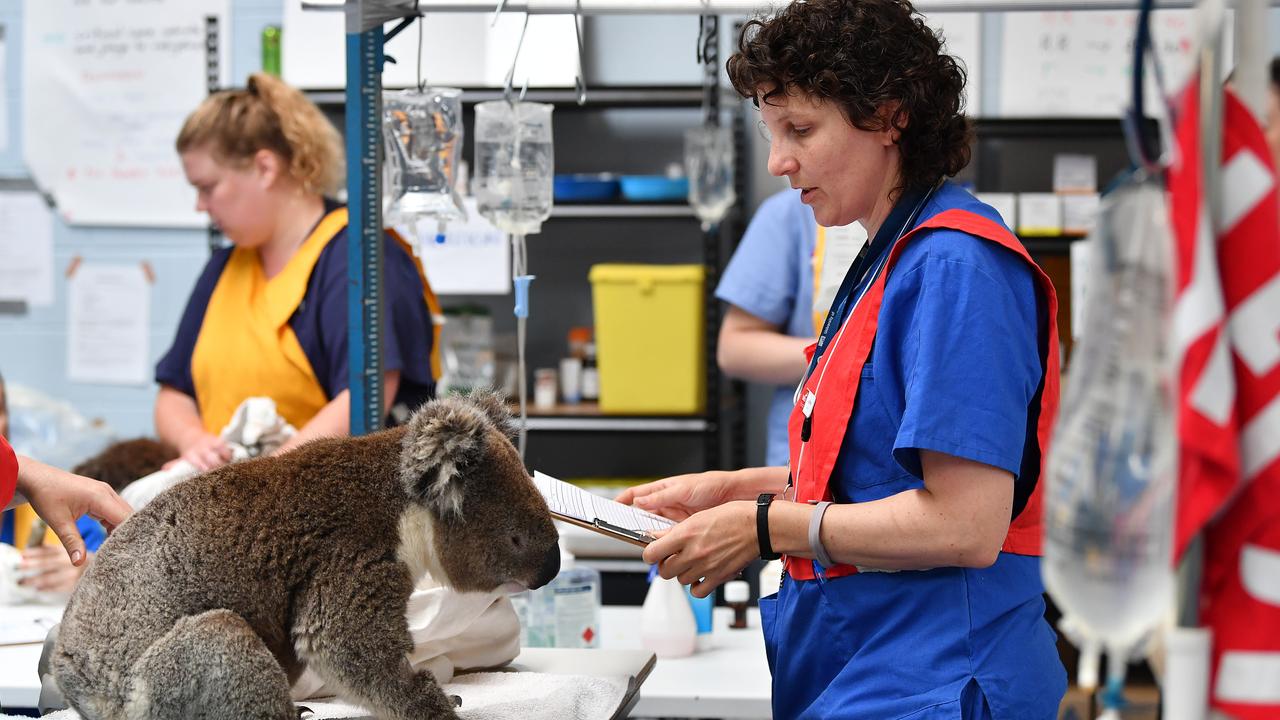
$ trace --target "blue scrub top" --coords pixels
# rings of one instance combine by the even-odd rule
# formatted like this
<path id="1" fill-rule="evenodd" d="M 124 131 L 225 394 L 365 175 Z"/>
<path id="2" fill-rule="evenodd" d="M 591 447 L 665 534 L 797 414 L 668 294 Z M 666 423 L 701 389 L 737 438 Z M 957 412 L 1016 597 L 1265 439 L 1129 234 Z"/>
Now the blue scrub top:
<path id="1" fill-rule="evenodd" d="M 385 310 L 388 325 L 383 333 L 383 370 L 402 372 L 395 404 L 405 404 L 411 411 L 435 395 L 435 379 L 431 376 L 432 318 L 423 296 L 423 285 L 412 258 L 398 243 L 387 237 L 383 243 Z M 324 392 L 330 400 L 349 386 L 347 279 L 347 231 L 344 226 L 326 245 L 316 262 L 302 300 L 289 323 Z M 181 319 L 173 344 L 156 366 L 156 381 L 195 397 L 191 368 L 192 355 L 210 298 L 229 259 L 232 247 L 215 251 L 199 277 Z M 326 200 L 326 215 L 341 206 Z"/>
<path id="2" fill-rule="evenodd" d="M 772 195 L 760 205 L 725 270 L 716 291 L 716 297 L 783 329 L 788 336 L 814 338 L 812 306 L 814 292 L 812 260 L 816 241 L 817 224 L 812 211 L 800 202 L 800 191 L 788 189 Z M 777 386 L 774 390 L 767 418 L 766 465 L 784 465 L 788 463 L 787 420 L 791 409 L 794 386 Z"/>
<path id="3" fill-rule="evenodd" d="M 1053 631 L 1045 621 L 1038 558 L 1001 553 L 994 566 L 985 569 L 941 568 L 927 571 L 863 572 L 833 580 L 785 581 L 781 593 L 761 603 L 774 678 L 774 718 L 997 718 L 1015 720 L 1054 719 L 1066 683 Z M 866 502 L 923 487 L 919 450 L 927 449 L 984 463 L 1009 471 L 1015 478 L 1015 507 L 1020 508 L 1037 478 L 1038 467 L 1024 467 L 1024 456 L 1034 455 L 1037 392 L 1044 372 L 1039 350 L 1038 292 L 1029 266 L 1009 250 L 957 231 L 935 230 L 908 243 L 888 278 L 872 353 L 861 373 L 859 391 L 830 483 L 837 502 Z M 923 209 L 916 224 L 944 210 L 957 207 L 1002 222 L 996 212 L 951 183 L 943 183 Z"/>

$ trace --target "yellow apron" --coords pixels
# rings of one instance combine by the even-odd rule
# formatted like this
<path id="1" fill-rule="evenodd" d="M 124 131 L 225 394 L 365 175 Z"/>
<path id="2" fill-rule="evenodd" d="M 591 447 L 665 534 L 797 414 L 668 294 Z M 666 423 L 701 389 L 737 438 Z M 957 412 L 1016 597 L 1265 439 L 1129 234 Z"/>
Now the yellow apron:
<path id="1" fill-rule="evenodd" d="M 813 272 L 812 285 L 813 296 L 810 300 L 811 307 L 818 296 L 825 254 L 826 230 L 824 226 L 818 225 L 817 229 L 814 252 L 812 259 Z M 813 322 L 813 334 L 815 338 L 820 334 L 827 312 L 815 310 L 812 312 Z"/>
<path id="2" fill-rule="evenodd" d="M 316 262 L 331 239 L 348 225 L 348 211 L 344 206 L 327 214 L 277 276 L 266 280 L 256 250 L 235 248 L 210 298 L 192 357 L 192 377 L 202 422 L 207 432 L 218 434 L 230 420 L 236 408 L 248 397 L 265 396 L 273 398 L 282 417 L 300 429 L 329 401 L 289 322 L 302 300 Z M 424 298 L 433 317 L 432 378 L 439 378 L 440 307 L 410 246 L 397 233 L 389 233 L 410 255 L 423 282 Z"/>

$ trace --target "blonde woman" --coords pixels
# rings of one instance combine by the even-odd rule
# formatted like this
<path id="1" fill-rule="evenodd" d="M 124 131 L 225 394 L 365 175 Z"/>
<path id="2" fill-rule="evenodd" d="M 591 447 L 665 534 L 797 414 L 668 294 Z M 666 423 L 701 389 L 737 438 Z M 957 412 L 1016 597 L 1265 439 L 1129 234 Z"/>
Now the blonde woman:
<path id="1" fill-rule="evenodd" d="M 342 436 L 349 432 L 347 296 L 347 209 L 329 198 L 344 180 L 340 137 L 317 107 L 296 90 L 269 75 L 254 74 L 243 89 L 220 92 L 207 98 L 185 121 L 176 142 L 186 176 L 197 192 L 197 210 L 206 212 L 233 245 L 213 254 L 197 281 L 180 322 L 174 342 L 157 367 L 158 394 L 154 413 L 158 436 L 203 471 L 228 462 L 231 451 L 217 435 L 243 400 L 255 396 L 273 397 L 282 416 L 300 430 L 282 451 L 319 436 Z M 404 241 L 389 230 L 384 247 L 385 339 L 382 347 L 388 408 L 400 402 L 412 408 L 434 395 L 436 338 L 432 318 L 435 301 L 421 268 Z"/>

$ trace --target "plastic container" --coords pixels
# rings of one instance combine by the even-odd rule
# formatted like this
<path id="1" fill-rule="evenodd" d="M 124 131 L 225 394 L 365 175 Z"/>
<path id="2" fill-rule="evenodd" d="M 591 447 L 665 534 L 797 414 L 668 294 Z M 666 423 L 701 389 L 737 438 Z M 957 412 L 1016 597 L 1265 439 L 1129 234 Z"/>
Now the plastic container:
<path id="1" fill-rule="evenodd" d="M 589 273 L 592 285 L 600 386 L 599 408 L 605 414 L 697 414 L 703 411 L 705 394 L 703 287 L 706 269 L 700 265 L 608 265 L 594 265 Z"/>
<path id="2" fill-rule="evenodd" d="M 685 586 L 687 597 L 694 615 L 697 633 L 695 647 L 700 652 L 710 649 L 713 645 L 712 639 L 713 623 L 713 612 L 715 604 L 715 596 L 714 592 L 706 597 L 698 598 L 692 595 L 690 586 Z"/>
<path id="3" fill-rule="evenodd" d="M 616 199 L 620 191 L 618 177 L 608 172 L 598 174 L 556 174 L 553 179 L 553 199 L 558 202 L 602 202 Z"/>
<path id="4" fill-rule="evenodd" d="M 637 202 L 682 202 L 686 200 L 689 192 L 689 183 L 687 177 L 670 177 L 663 175 L 624 175 L 619 178 L 622 195 L 626 200 Z"/>
<path id="5" fill-rule="evenodd" d="M 549 585 L 511 597 L 521 623 L 521 646 L 526 647 L 591 648 L 599 646 L 601 595 L 601 577 L 599 572 L 591 568 L 576 565 L 574 556 L 561 549 L 561 570 Z"/>
<path id="6" fill-rule="evenodd" d="M 690 655 L 695 651 L 697 630 L 695 618 L 684 589 L 676 579 L 664 579 L 656 575 L 651 581 L 642 607 L 641 618 L 641 637 L 643 647 L 652 651 L 660 658 L 676 658 Z"/>

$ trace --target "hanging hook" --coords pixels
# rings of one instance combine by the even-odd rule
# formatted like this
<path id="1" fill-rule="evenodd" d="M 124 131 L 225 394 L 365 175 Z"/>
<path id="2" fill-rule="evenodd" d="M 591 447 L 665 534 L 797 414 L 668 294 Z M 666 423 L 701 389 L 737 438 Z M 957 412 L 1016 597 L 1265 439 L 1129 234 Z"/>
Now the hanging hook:
<path id="1" fill-rule="evenodd" d="M 497 25 L 496 24 L 506 4 L 507 0 L 499 0 L 490 23 L 490 29 Z"/>
<path id="2" fill-rule="evenodd" d="M 575 10 L 573 18 L 577 48 L 577 73 L 575 77 L 575 89 L 576 101 L 579 106 L 585 105 L 587 97 L 583 56 L 584 56 L 584 46 L 582 29 L 581 0 L 575 0 Z"/>
<path id="3" fill-rule="evenodd" d="M 425 23 L 424 15 L 419 9 L 420 0 L 415 0 L 414 11 L 418 20 L 418 36 L 417 59 L 417 88 L 419 93 L 423 93 L 426 85 L 423 75 L 422 64 L 422 53 L 424 41 L 424 32 L 423 27 Z"/>
<path id="4" fill-rule="evenodd" d="M 511 105 L 514 101 L 512 100 L 514 76 L 518 60 L 529 22 L 529 14 L 526 13 L 520 34 L 517 43 L 511 65 L 504 81 L 504 86 L 503 97 Z M 528 82 L 527 77 L 522 90 L 519 99 L 523 100 L 524 95 L 527 90 Z"/>

